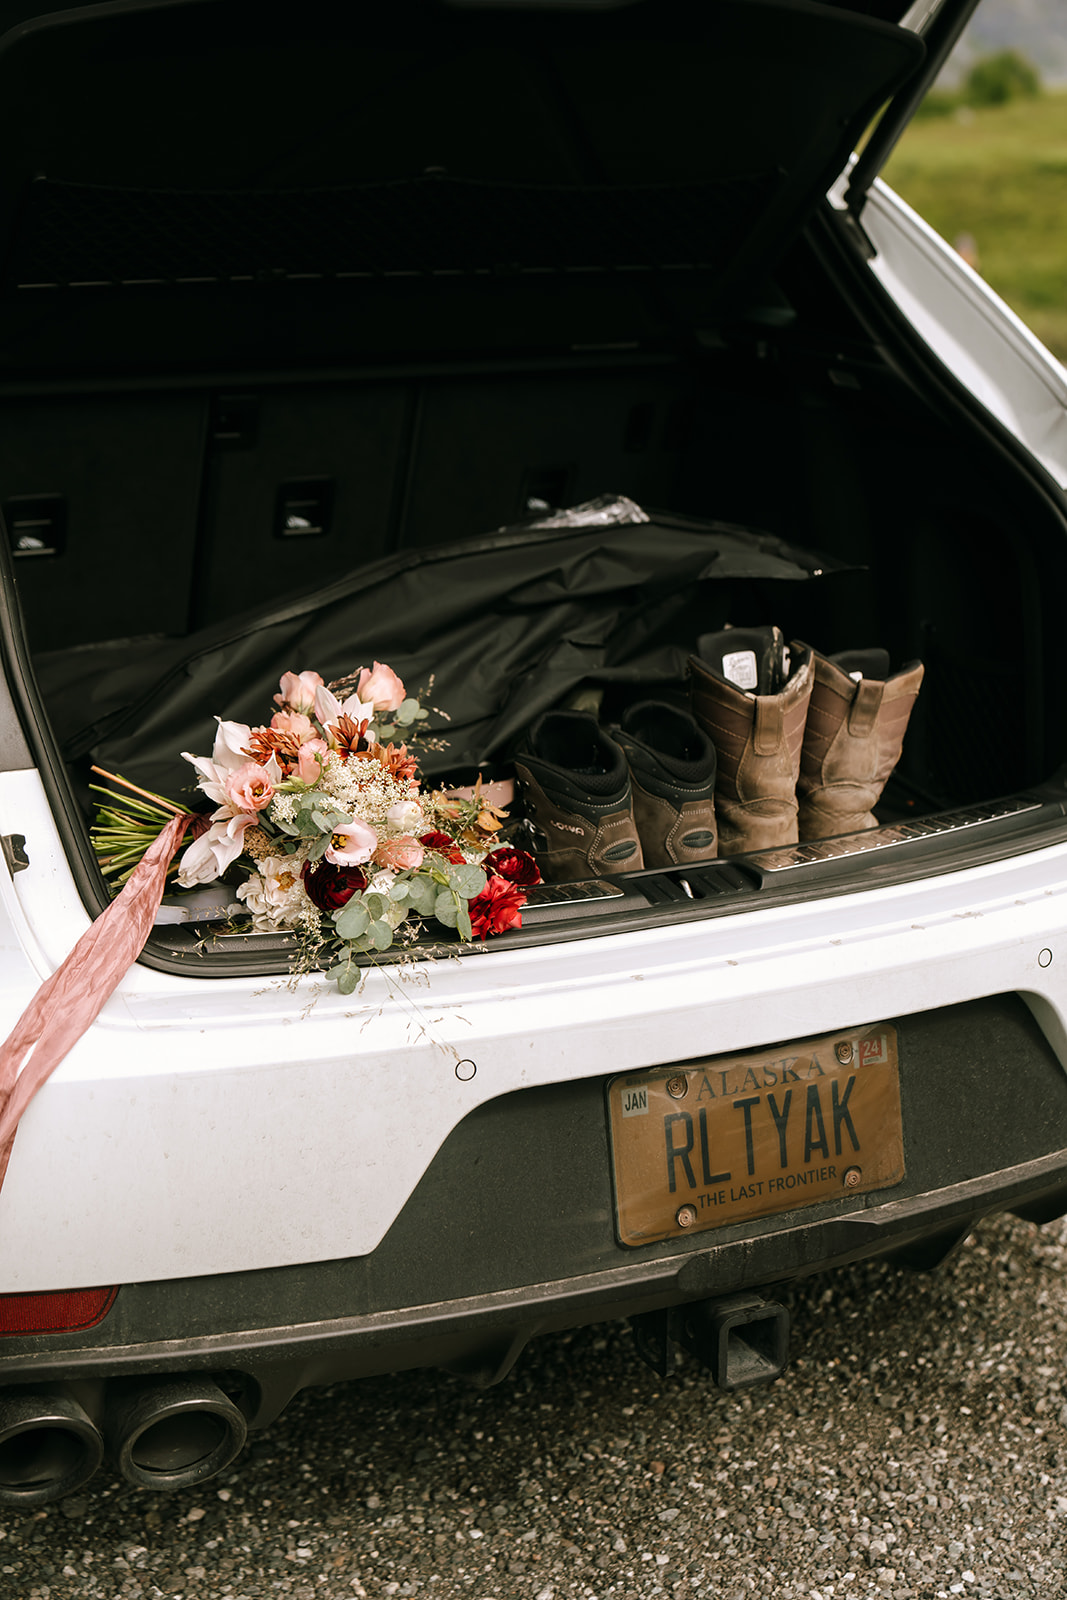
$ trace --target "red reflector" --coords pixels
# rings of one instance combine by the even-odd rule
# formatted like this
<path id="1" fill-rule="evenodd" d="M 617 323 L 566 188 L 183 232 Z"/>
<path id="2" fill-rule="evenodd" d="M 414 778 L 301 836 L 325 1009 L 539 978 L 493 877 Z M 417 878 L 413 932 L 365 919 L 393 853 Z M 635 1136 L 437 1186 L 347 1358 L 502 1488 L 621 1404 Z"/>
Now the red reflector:
<path id="1" fill-rule="evenodd" d="M 118 1292 L 117 1285 L 112 1287 L 56 1292 L 0 1295 L 0 1336 L 81 1331 L 93 1327 L 107 1315 Z"/>

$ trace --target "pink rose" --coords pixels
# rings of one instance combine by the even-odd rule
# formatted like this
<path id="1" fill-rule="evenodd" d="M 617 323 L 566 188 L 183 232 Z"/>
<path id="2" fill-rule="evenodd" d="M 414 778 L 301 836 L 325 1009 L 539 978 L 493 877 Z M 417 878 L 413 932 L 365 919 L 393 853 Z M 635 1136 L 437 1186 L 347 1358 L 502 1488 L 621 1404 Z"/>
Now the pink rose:
<path id="1" fill-rule="evenodd" d="M 378 845 L 378 838 L 373 829 L 357 820 L 339 825 L 333 832 L 330 843 L 325 853 L 325 859 L 334 866 L 360 866 L 369 861 Z"/>
<path id="2" fill-rule="evenodd" d="M 416 870 L 421 866 L 424 855 L 424 849 L 421 843 L 411 836 L 400 836 L 382 841 L 379 845 L 374 858 L 377 864 L 397 870 Z"/>
<path id="3" fill-rule="evenodd" d="M 297 761 L 297 775 L 300 781 L 309 786 L 313 786 L 319 779 L 329 748 L 323 739 L 315 737 L 307 740 L 299 746 Z"/>
<path id="4" fill-rule="evenodd" d="M 397 710 L 405 698 L 405 688 L 403 683 L 391 668 L 375 661 L 373 669 L 361 668 L 356 691 L 362 703 L 372 703 L 377 711 Z"/>
<path id="5" fill-rule="evenodd" d="M 302 712 L 286 711 L 279 711 L 272 716 L 270 726 L 274 731 L 290 734 L 300 743 L 316 737 L 316 729 L 309 716 Z"/>
<path id="6" fill-rule="evenodd" d="M 308 671 L 297 674 L 286 672 L 280 680 L 280 693 L 273 697 L 276 704 L 291 711 L 303 713 L 310 713 L 314 706 L 316 689 L 324 684 L 320 674 Z"/>
<path id="7" fill-rule="evenodd" d="M 238 813 L 258 812 L 268 806 L 275 793 L 270 774 L 267 769 L 255 762 L 250 761 L 225 776 L 223 789 L 227 800 Z"/>

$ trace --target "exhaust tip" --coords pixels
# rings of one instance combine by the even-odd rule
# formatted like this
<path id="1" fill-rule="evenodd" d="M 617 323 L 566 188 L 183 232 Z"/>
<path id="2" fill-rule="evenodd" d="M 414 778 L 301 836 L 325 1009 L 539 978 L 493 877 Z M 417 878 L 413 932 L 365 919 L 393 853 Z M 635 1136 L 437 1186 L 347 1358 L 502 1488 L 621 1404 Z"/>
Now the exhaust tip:
<path id="1" fill-rule="evenodd" d="M 129 1482 L 148 1489 L 169 1490 L 182 1489 L 210 1478 L 234 1461 L 246 1441 L 247 1425 L 241 1410 L 209 1379 L 190 1378 L 120 1390 L 110 1398 L 104 1425 L 110 1452 L 120 1473 Z"/>
<path id="2" fill-rule="evenodd" d="M 0 1506 L 30 1508 L 48 1504 L 83 1486 L 101 1466 L 104 1450 L 102 1436 L 83 1408 L 68 1395 L 9 1392 L 0 1402 Z"/>

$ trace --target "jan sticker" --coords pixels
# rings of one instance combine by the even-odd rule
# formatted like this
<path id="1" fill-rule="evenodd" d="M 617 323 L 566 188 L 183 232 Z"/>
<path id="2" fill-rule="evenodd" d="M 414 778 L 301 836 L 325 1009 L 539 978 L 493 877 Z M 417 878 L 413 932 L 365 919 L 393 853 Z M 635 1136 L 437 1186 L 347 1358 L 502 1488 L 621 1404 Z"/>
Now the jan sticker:
<path id="1" fill-rule="evenodd" d="M 648 1087 L 639 1088 L 624 1088 L 622 1092 L 622 1116 L 627 1117 L 646 1115 L 648 1111 Z"/>

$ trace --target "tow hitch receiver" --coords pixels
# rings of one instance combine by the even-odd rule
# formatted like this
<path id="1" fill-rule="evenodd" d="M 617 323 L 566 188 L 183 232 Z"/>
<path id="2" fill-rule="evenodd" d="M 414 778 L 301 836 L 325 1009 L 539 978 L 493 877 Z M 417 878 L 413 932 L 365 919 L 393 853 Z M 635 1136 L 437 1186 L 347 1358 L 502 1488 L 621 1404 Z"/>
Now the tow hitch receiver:
<path id="1" fill-rule="evenodd" d="M 735 1294 L 635 1316 L 631 1321 L 638 1353 L 658 1375 L 665 1378 L 674 1366 L 674 1344 L 680 1344 L 709 1369 L 718 1388 L 729 1391 L 771 1381 L 783 1372 L 788 1362 L 789 1314 L 786 1307 L 755 1294 Z"/>

